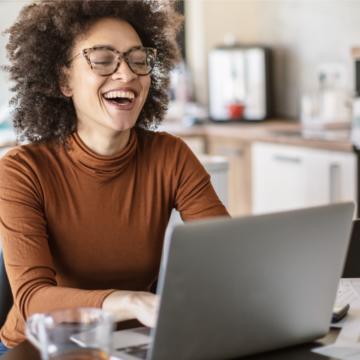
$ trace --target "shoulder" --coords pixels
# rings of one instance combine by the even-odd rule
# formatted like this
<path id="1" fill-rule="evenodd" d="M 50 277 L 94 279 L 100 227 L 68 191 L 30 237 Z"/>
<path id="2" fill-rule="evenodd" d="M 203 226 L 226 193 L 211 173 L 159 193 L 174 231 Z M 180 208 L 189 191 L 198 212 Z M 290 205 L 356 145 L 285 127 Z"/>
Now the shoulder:
<path id="1" fill-rule="evenodd" d="M 0 160 L 0 171 L 4 171 L 9 168 L 20 169 L 18 170 L 25 171 L 30 170 L 35 171 L 40 168 L 46 166 L 49 158 L 57 151 L 56 148 L 60 145 L 56 145 L 52 143 L 46 143 L 42 144 L 32 144 L 20 145 L 13 148 L 8 151 Z"/>
<path id="2" fill-rule="evenodd" d="M 189 149 L 185 142 L 180 138 L 166 132 L 158 131 L 154 131 L 142 129 L 137 129 L 137 131 L 139 142 L 139 147 L 148 152 L 149 151 L 162 152 L 171 151 L 174 155 L 174 152 L 179 152 L 188 151 Z"/>
<path id="3" fill-rule="evenodd" d="M 198 173 L 205 174 L 206 172 L 199 160 L 186 143 L 180 138 L 165 132 L 156 132 L 142 129 L 138 131 L 139 147 L 141 152 L 140 157 L 145 161 L 153 163 L 156 166 L 160 166 L 164 171 L 169 170 L 174 171 L 175 174 L 188 173 Z"/>

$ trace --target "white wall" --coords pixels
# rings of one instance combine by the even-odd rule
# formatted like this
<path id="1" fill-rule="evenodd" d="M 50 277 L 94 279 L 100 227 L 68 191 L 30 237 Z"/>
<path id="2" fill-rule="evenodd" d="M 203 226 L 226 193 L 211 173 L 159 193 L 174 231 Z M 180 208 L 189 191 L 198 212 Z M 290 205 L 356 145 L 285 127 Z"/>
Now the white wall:
<path id="1" fill-rule="evenodd" d="M 260 43 L 271 46 L 275 49 L 275 107 L 278 114 L 297 117 L 299 113 L 299 100 L 301 92 L 310 90 L 315 84 L 315 70 L 319 63 L 330 61 L 343 62 L 349 73 L 348 88 L 353 89 L 353 66 L 350 54 L 350 47 L 360 45 L 360 0 L 186 0 L 186 14 L 187 28 L 186 39 L 189 64 L 194 77 L 196 96 L 201 103 L 207 104 L 207 52 L 213 47 L 222 42 L 224 34 L 234 32 L 242 43 Z M 14 22 L 19 11 L 30 0 L 0 0 L 0 33 Z M 5 73 L 0 72 L 0 106 L 8 101 L 11 94 L 8 90 L 10 85 Z M 0 36 L 0 64 L 6 63 L 5 51 L 6 36 Z"/>
<path id="2" fill-rule="evenodd" d="M 2 65 L 7 63 L 5 47 L 8 39 L 8 37 L 3 34 L 3 31 L 13 24 L 21 8 L 29 2 L 29 0 L 0 0 L 0 34 L 1 32 L 0 41 L 0 64 Z M 0 107 L 8 102 L 11 96 L 9 89 L 10 87 L 10 83 L 6 73 L 0 71 Z"/>
<path id="3" fill-rule="evenodd" d="M 302 92 L 311 90 L 315 85 L 316 66 L 324 62 L 339 62 L 344 63 L 349 73 L 348 88 L 353 90 L 353 65 L 350 54 L 351 46 L 360 46 L 360 0 L 186 0 L 187 35 L 186 35 L 189 64 L 193 74 L 196 96 L 201 103 L 207 104 L 207 54 L 211 48 L 222 42 L 225 34 L 231 32 L 235 34 L 241 43 L 258 43 L 270 46 L 275 49 L 275 108 L 278 114 L 297 117 L 299 113 L 299 97 Z"/>

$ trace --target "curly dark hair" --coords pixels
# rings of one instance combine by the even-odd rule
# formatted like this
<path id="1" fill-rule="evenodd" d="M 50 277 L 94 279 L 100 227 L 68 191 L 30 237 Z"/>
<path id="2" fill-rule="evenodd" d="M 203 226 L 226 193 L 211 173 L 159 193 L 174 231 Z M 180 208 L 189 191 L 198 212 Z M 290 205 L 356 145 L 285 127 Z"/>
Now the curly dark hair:
<path id="1" fill-rule="evenodd" d="M 109 17 L 121 19 L 131 24 L 137 32 L 144 46 L 157 48 L 157 60 L 151 76 L 151 85 L 147 99 L 137 121 L 136 126 L 146 128 L 156 127 L 161 121 L 167 109 L 168 100 L 169 73 L 179 59 L 179 50 L 176 40 L 177 33 L 181 26 L 183 17 L 176 12 L 173 0 L 79 0 L 75 1 L 63 0 L 40 0 L 23 8 L 16 22 L 5 32 L 9 34 L 7 49 L 10 65 L 5 67 L 15 84 L 11 89 L 15 94 L 10 101 L 10 106 L 14 108 L 13 125 L 20 139 L 32 142 L 45 142 L 51 140 L 65 141 L 69 134 L 76 130 L 76 119 L 75 110 L 71 100 L 63 95 L 60 89 L 60 84 L 63 78 L 62 69 L 67 66 L 72 47 L 77 36 L 86 32 L 93 23 L 102 18 Z"/>

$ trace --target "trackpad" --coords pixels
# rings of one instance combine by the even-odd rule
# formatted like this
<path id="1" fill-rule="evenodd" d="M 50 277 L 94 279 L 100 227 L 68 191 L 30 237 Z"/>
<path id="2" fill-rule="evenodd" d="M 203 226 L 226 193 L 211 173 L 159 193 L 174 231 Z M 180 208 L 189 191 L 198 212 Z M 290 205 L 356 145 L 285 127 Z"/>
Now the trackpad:
<path id="1" fill-rule="evenodd" d="M 146 327 L 142 327 L 138 328 L 131 329 L 118 331 L 113 333 L 113 341 L 114 355 L 122 353 L 129 353 L 130 349 L 134 347 L 143 350 L 147 350 L 148 346 L 150 342 L 150 335 L 151 329 Z"/>

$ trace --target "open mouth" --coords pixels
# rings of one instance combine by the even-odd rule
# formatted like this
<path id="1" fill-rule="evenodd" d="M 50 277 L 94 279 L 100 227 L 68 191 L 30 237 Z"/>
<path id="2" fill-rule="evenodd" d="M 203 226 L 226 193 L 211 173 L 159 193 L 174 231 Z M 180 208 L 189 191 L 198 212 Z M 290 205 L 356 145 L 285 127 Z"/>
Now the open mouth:
<path id="1" fill-rule="evenodd" d="M 103 95 L 104 99 L 108 102 L 118 107 L 126 109 L 130 108 L 133 104 L 136 97 L 136 94 L 132 91 L 122 91 L 116 90 L 118 91 L 111 91 L 104 94 Z"/>

